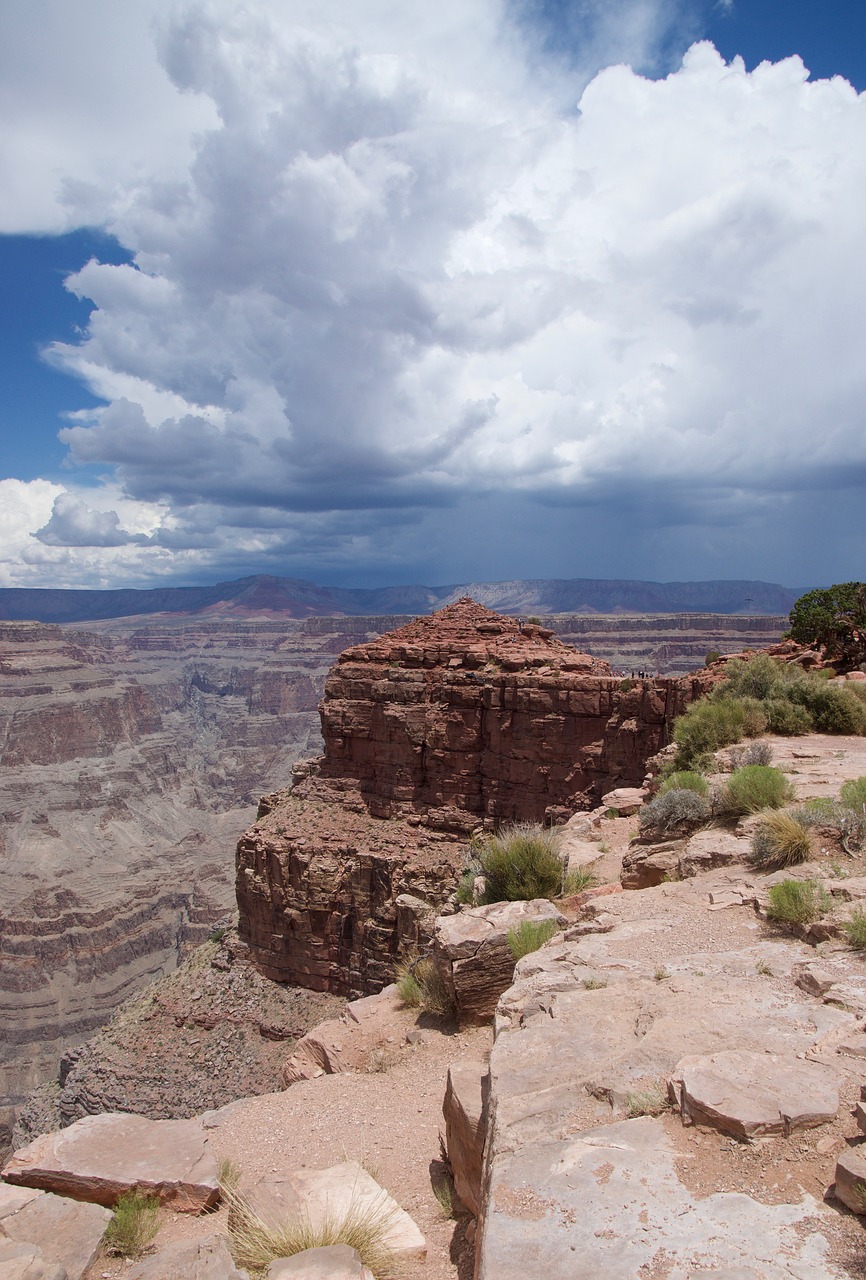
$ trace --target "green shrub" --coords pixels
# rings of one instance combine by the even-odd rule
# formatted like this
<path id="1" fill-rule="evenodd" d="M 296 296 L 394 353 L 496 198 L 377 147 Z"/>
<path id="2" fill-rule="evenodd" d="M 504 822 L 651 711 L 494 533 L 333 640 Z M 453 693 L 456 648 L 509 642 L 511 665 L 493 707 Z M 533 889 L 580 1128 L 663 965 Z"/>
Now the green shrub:
<path id="1" fill-rule="evenodd" d="M 816 732 L 831 734 L 863 734 L 866 729 L 866 706 L 849 690 L 836 687 L 814 677 L 804 676 L 792 682 L 787 695 L 791 701 L 807 708 Z"/>
<path id="2" fill-rule="evenodd" d="M 759 653 L 749 661 L 734 658 L 729 661 L 725 671 L 726 679 L 722 688 L 724 693 L 739 698 L 746 697 L 763 700 L 770 696 L 771 691 L 778 681 L 780 674 L 780 664 L 767 655 Z"/>
<path id="3" fill-rule="evenodd" d="M 840 926 L 846 936 L 849 945 L 858 950 L 866 950 L 866 912 L 863 907 L 857 906 L 848 919 L 840 922 Z"/>
<path id="4" fill-rule="evenodd" d="M 793 787 L 781 770 L 769 766 L 757 765 L 747 765 L 734 771 L 718 795 L 717 806 L 719 812 L 735 816 L 755 813 L 765 809 L 779 809 L 793 798 Z"/>
<path id="5" fill-rule="evenodd" d="M 767 721 L 768 732 L 781 736 L 797 736 L 811 732 L 814 727 L 811 716 L 807 708 L 783 698 L 774 697 L 766 700 L 763 705 Z"/>
<path id="6" fill-rule="evenodd" d="M 462 873 L 455 892 L 457 902 L 462 905 L 471 905 L 474 900 L 474 895 L 475 883 L 478 872 L 470 868 L 466 870 Z"/>
<path id="7" fill-rule="evenodd" d="M 703 774 L 688 770 L 678 770 L 668 775 L 659 787 L 658 794 L 662 795 L 671 790 L 691 790 L 704 797 L 709 796 L 709 783 Z"/>
<path id="8" fill-rule="evenodd" d="M 811 857 L 811 843 L 806 825 L 790 812 L 777 811 L 767 815 L 753 833 L 750 861 L 755 865 L 766 868 L 781 868 L 802 863 Z"/>
<path id="9" fill-rule="evenodd" d="M 557 931 L 557 923 L 552 920 L 523 920 L 516 928 L 508 929 L 507 940 L 509 948 L 515 961 L 519 960 L 524 956 L 537 950 L 554 936 Z"/>
<path id="10" fill-rule="evenodd" d="M 454 1011 L 453 997 L 436 965 L 428 956 L 411 960 L 397 969 L 395 978 L 398 994 L 404 1004 L 441 1017 L 451 1017 Z"/>
<path id="11" fill-rule="evenodd" d="M 563 895 L 573 895 L 579 893 L 596 884 L 597 878 L 593 872 L 587 867 L 579 867 L 571 870 L 566 873 L 563 885 Z"/>
<path id="12" fill-rule="evenodd" d="M 130 1191 L 119 1197 L 113 1215 L 104 1234 L 103 1241 L 109 1253 L 126 1258 L 133 1258 L 139 1256 L 156 1235 L 158 1228 L 159 1200 Z"/>
<path id="13" fill-rule="evenodd" d="M 766 721 L 759 703 L 748 702 L 730 697 L 714 695 L 709 698 L 692 703 L 683 715 L 677 719 L 674 728 L 674 736 L 678 749 L 675 762 L 678 769 L 690 769 L 700 758 L 711 754 L 723 747 L 736 743 L 746 736 L 754 736 L 763 731 Z"/>
<path id="14" fill-rule="evenodd" d="M 686 788 L 675 788 L 658 795 L 642 807 L 639 814 L 639 823 L 642 835 L 667 834 L 692 830 L 706 822 L 709 816 L 709 806 L 707 800 L 700 794 L 694 790 Z"/>
<path id="15" fill-rule="evenodd" d="M 714 649 L 706 653 L 704 665 L 708 667 L 721 658 L 721 652 Z"/>
<path id="16" fill-rule="evenodd" d="M 562 892 L 563 864 L 559 851 L 560 829 L 544 828 L 536 824 L 523 823 L 504 828 L 497 835 L 489 837 L 477 851 L 477 857 L 485 883 L 483 903 L 557 897 Z"/>
<path id="17" fill-rule="evenodd" d="M 848 807 L 854 809 L 866 807 L 866 776 L 846 781 L 841 788 L 840 797 L 843 804 Z"/>
<path id="18" fill-rule="evenodd" d="M 782 923 L 810 924 L 831 909 L 831 900 L 822 887 L 812 880 L 785 879 L 769 889 L 767 912 L 769 919 Z"/>

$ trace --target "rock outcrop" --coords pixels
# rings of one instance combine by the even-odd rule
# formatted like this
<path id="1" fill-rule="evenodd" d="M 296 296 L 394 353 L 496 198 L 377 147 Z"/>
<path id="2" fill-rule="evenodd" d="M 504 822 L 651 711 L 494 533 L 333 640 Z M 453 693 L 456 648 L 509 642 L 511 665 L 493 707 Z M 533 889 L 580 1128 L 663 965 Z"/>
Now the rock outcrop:
<path id="1" fill-rule="evenodd" d="M 665 745 L 673 719 L 700 690 L 699 681 L 621 681 L 612 677 L 608 664 L 571 649 L 543 627 L 498 615 L 467 598 L 372 642 L 345 650 L 326 681 L 321 711 L 325 756 L 297 769 L 293 791 L 265 797 L 258 822 L 237 845 L 237 894 L 241 932 L 264 975 L 349 996 L 374 992 L 391 980 L 395 958 L 429 942 L 433 914 L 451 891 L 464 860 L 463 840 L 475 829 L 515 821 L 559 821 L 613 788 L 641 783 L 647 759 Z"/>

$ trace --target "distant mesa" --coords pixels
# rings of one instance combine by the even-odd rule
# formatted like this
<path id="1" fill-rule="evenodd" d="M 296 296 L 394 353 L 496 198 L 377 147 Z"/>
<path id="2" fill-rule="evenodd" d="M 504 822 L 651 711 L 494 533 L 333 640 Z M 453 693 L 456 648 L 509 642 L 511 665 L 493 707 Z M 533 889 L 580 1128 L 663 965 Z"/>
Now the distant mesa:
<path id="1" fill-rule="evenodd" d="M 366 589 L 324 587 L 305 580 L 266 575 L 259 575 L 208 586 L 110 590 L 0 588 L 0 619 L 68 623 L 148 615 L 175 616 L 203 615 L 218 618 L 261 617 L 303 619 L 307 617 L 425 615 L 468 595 L 487 607 L 506 614 L 667 614 L 690 613 L 763 616 L 786 615 L 804 590 L 757 581 L 706 581 L 661 583 L 630 580 L 558 579 L 525 579 L 432 587 L 411 585 Z"/>

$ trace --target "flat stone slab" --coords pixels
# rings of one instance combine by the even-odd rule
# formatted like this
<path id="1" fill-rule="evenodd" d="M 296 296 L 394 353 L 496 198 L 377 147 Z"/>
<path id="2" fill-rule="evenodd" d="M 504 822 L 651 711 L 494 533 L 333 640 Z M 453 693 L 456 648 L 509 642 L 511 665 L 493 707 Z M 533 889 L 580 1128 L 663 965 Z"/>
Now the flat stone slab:
<path id="1" fill-rule="evenodd" d="M 357 1251 L 344 1244 L 306 1250 L 290 1258 L 274 1260 L 267 1272 L 267 1280 L 375 1280 L 373 1273 L 363 1264 Z"/>
<path id="2" fill-rule="evenodd" d="M 744 1139 L 769 1134 L 785 1134 L 831 1122 L 836 1116 L 839 1105 L 839 1079 L 835 1072 L 817 1063 L 786 1056 L 763 1053 L 724 1051 L 709 1055 L 690 1055 L 680 1062 L 669 1080 L 669 1092 L 685 1123 L 705 1125 Z"/>
<path id="3" fill-rule="evenodd" d="M 820 1229 L 834 1219 L 833 1212 L 806 1194 L 798 1204 L 765 1205 L 741 1193 L 724 1192 L 696 1198 L 678 1178 L 673 1147 L 660 1120 L 644 1117 L 589 1129 L 576 1138 L 535 1143 L 500 1156 L 491 1170 L 488 1217 L 482 1237 L 477 1280 L 523 1280 L 527 1277 L 559 1277 L 575 1280 L 629 1280 L 654 1276 L 691 1280 L 698 1276 L 745 1277 L 754 1280 L 825 1280 L 842 1275 L 828 1264 L 828 1244 Z"/>
<path id="4" fill-rule="evenodd" d="M 208 1149 L 205 1131 L 199 1120 L 154 1121 L 130 1114 L 107 1113 L 86 1117 L 65 1129 L 38 1136 L 32 1143 L 16 1152 L 3 1171 L 3 1178 L 14 1185 L 37 1188 L 82 1201 L 112 1207 L 120 1196 L 131 1189 L 156 1197 L 177 1211 L 197 1213 L 216 1204 L 220 1198 L 217 1164 Z"/>
<path id="5" fill-rule="evenodd" d="M 346 1162 L 323 1170 L 295 1170 L 281 1176 L 269 1176 L 259 1180 L 245 1198 L 254 1212 L 269 1225 L 276 1226 L 286 1220 L 301 1218 L 315 1227 L 325 1222 L 340 1221 L 351 1214 L 380 1218 L 386 1224 L 382 1242 L 398 1259 L 426 1259 L 426 1240 L 414 1221 L 380 1185 L 357 1162 Z"/>
<path id="6" fill-rule="evenodd" d="M 34 1245 L 13 1240 L 0 1238 L 0 1277 L 4 1280 L 68 1280 L 66 1270 L 59 1264 L 46 1262 L 43 1258 L 40 1250 Z"/>
<path id="7" fill-rule="evenodd" d="M 108 1209 L 30 1188 L 16 1187 L 0 1183 L 0 1236 L 35 1248 L 39 1251 L 42 1263 L 50 1270 L 52 1266 L 62 1267 L 67 1280 L 79 1280 L 95 1258 L 105 1230 L 112 1215 Z M 5 1280 L 4 1268 L 0 1264 L 0 1276 Z"/>
<path id="8" fill-rule="evenodd" d="M 249 1280 L 248 1271 L 235 1268 L 225 1237 L 211 1236 L 205 1239 L 191 1242 L 177 1242 L 160 1249 L 157 1253 L 138 1262 L 126 1275 L 125 1280 Z"/>

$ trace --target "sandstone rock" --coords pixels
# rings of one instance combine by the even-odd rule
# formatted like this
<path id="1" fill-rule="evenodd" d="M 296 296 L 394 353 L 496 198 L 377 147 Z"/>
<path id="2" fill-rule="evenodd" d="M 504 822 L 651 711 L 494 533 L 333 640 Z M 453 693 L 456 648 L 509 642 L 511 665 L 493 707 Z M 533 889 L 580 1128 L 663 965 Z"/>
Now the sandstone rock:
<path id="1" fill-rule="evenodd" d="M 717 867 L 746 862 L 751 849 L 750 840 L 742 839 L 718 829 L 709 829 L 698 832 L 686 841 L 681 853 L 679 863 L 679 872 L 684 877 L 690 877 Z"/>
<path id="2" fill-rule="evenodd" d="M 528 902 L 503 902 L 465 910 L 453 916 L 441 917 L 436 922 L 433 946 L 434 960 L 453 994 L 459 1021 L 466 1023 L 480 1023 L 492 1018 L 499 997 L 510 984 L 515 964 L 508 942 L 508 932 L 527 920 L 538 922 L 552 921 L 561 929 L 567 921 L 548 900 L 539 899 Z"/>
<path id="3" fill-rule="evenodd" d="M 457 1194 L 468 1210 L 477 1217 L 480 1213 L 482 1164 L 486 1127 L 486 1094 L 488 1083 L 487 1063 L 468 1062 L 449 1066 L 443 1109 L 446 1126 L 446 1147 Z"/>
<path id="4" fill-rule="evenodd" d="M 211 1236 L 191 1242 L 181 1241 L 158 1248 L 157 1254 L 145 1258 L 134 1265 L 126 1274 L 125 1280 L 250 1280 L 247 1271 L 235 1267 L 225 1239 L 220 1236 Z"/>
<path id="5" fill-rule="evenodd" d="M 198 1121 L 151 1121 L 135 1115 L 104 1114 L 84 1118 L 66 1129 L 42 1135 L 15 1154 L 3 1170 L 3 1178 L 13 1185 L 37 1188 L 111 1207 L 122 1193 L 135 1188 L 145 1194 L 154 1195 L 177 1211 L 196 1213 L 217 1203 L 220 1195 L 216 1163 L 208 1150 L 204 1130 Z"/>
<path id="6" fill-rule="evenodd" d="M 301 1039 L 284 1065 L 281 1074 L 282 1085 L 287 1087 L 301 1079 L 310 1079 L 320 1075 L 367 1069 L 372 1053 L 388 1043 L 401 1043 L 407 1031 L 409 1016 L 392 983 L 379 994 L 350 1002 L 340 1018 L 329 1020 L 314 1028 Z"/>
<path id="7" fill-rule="evenodd" d="M 415 1223 L 386 1191 L 356 1162 L 348 1162 L 323 1170 L 299 1169 L 281 1176 L 273 1175 L 260 1179 L 246 1196 L 252 1210 L 265 1222 L 275 1226 L 287 1218 L 303 1217 L 314 1229 L 326 1221 L 340 1221 L 350 1215 L 373 1216 L 386 1226 L 382 1241 L 395 1255 L 396 1259 L 421 1259 L 426 1258 L 427 1244 Z"/>
<path id="8" fill-rule="evenodd" d="M 833 1273 L 825 1267 L 831 1214 L 808 1194 L 797 1204 L 763 1205 L 743 1194 L 728 1192 L 695 1197 L 680 1178 L 672 1147 L 659 1121 L 646 1117 L 587 1129 L 571 1138 L 549 1133 L 537 1143 L 504 1149 L 490 1170 L 487 1216 L 480 1243 L 476 1280 L 516 1280 L 536 1276 L 567 1277 L 571 1280 L 631 1280 L 644 1275 L 735 1277 L 753 1280 L 792 1280 L 796 1276 L 819 1280 Z"/>
<path id="9" fill-rule="evenodd" d="M 33 1245 L 12 1240 L 0 1238 L 0 1277 L 4 1280 L 68 1280 L 66 1270 L 61 1265 L 45 1261 L 39 1249 Z"/>
<path id="10" fill-rule="evenodd" d="M 267 1274 L 267 1280 L 375 1280 L 373 1273 L 362 1264 L 360 1253 L 346 1245 L 335 1245 L 303 1251 L 290 1258 L 276 1260 L 270 1264 Z"/>
<path id="11" fill-rule="evenodd" d="M 866 1214 L 866 1151 L 863 1144 L 858 1144 L 843 1151 L 838 1159 L 835 1170 L 835 1197 L 855 1213 L 861 1215 Z"/>
<path id="12" fill-rule="evenodd" d="M 79 1280 L 95 1258 L 106 1227 L 111 1218 L 110 1211 L 98 1205 L 82 1203 L 68 1198 L 33 1189 L 0 1184 L 0 1236 L 38 1249 L 43 1265 L 61 1267 L 68 1280 Z M 0 1260 L 0 1276 L 6 1275 Z"/>
<path id="13" fill-rule="evenodd" d="M 675 840 L 652 845 L 634 845 L 627 850 L 623 857 L 620 880 L 624 889 L 644 889 L 677 877 L 679 873 L 679 860 L 683 845 L 683 841 Z"/>
<path id="14" fill-rule="evenodd" d="M 635 815 L 643 805 L 646 799 L 646 795 L 642 787 L 619 787 L 603 795 L 600 801 L 605 809 L 615 809 L 621 817 Z"/>
<path id="15" fill-rule="evenodd" d="M 837 1114 L 839 1103 L 839 1076 L 817 1063 L 769 1054 L 723 1051 L 709 1056 L 690 1056 L 682 1060 L 668 1082 L 671 1098 L 679 1108 L 684 1123 L 706 1125 L 743 1138 L 775 1133 L 785 1134 L 831 1122 Z"/>

